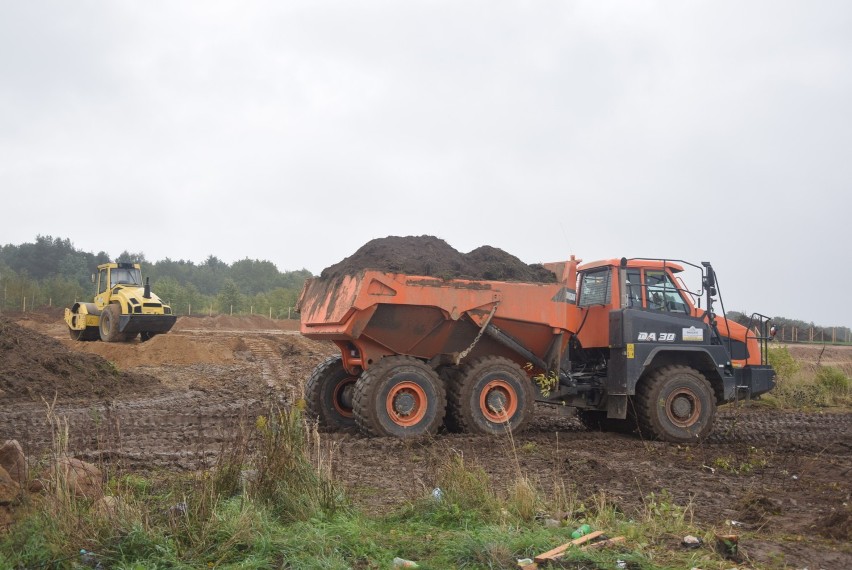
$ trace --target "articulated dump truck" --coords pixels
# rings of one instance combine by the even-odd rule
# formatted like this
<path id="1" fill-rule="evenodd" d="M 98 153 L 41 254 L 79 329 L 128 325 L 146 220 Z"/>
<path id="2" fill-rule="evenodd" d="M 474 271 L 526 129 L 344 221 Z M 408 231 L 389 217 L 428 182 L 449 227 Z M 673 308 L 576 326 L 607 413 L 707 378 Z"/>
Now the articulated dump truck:
<path id="1" fill-rule="evenodd" d="M 774 373 L 766 360 L 769 319 L 755 312 L 748 327 L 716 315 L 713 310 L 717 284 L 711 264 L 695 265 L 681 261 L 621 258 L 584 264 L 573 257 L 568 261 L 544 265 L 557 276 L 554 284 L 441 278 L 366 270 L 348 276 L 309 279 L 300 296 L 301 333 L 311 339 L 332 341 L 341 352 L 315 368 L 304 387 L 308 414 L 330 429 L 359 429 L 367 435 L 409 437 L 435 433 L 443 426 L 452 431 L 489 434 L 520 430 L 530 421 L 536 402 L 575 408 L 579 418 L 590 428 L 628 432 L 639 429 L 644 436 L 672 442 L 699 441 L 711 432 L 717 405 L 766 393 L 774 387 Z M 701 291 L 691 293 L 679 276 L 687 266 L 701 273 Z"/>

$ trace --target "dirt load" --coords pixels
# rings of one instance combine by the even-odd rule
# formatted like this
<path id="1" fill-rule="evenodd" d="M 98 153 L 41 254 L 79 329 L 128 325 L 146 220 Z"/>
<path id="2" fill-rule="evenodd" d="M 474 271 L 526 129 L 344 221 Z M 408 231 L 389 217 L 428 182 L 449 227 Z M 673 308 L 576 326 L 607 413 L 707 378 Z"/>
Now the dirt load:
<path id="1" fill-rule="evenodd" d="M 143 392 L 160 382 L 153 376 L 118 370 L 115 366 L 103 358 L 70 350 L 56 340 L 15 323 L 4 317 L 0 317 L 0 401 L 7 402 L 21 400 L 51 400 L 54 396 L 80 398 L 90 398 L 107 397 L 113 394 Z"/>
<path id="2" fill-rule="evenodd" d="M 354 502 L 364 510 L 387 512 L 417 497 L 417 492 L 437 486 L 435 465 L 452 453 L 462 453 L 467 464 L 481 466 L 499 490 L 511 487 L 521 468 L 543 496 L 562 485 L 574 492 L 578 501 L 590 505 L 601 492 L 620 510 L 641 517 L 652 493 L 676 505 L 687 506 L 700 528 L 737 532 L 749 568 L 852 568 L 849 505 L 852 498 L 852 413 L 848 410 L 785 411 L 746 405 L 722 405 L 714 431 L 707 441 L 687 446 L 645 441 L 638 437 L 586 430 L 576 418 L 559 415 L 547 406 L 539 407 L 528 429 L 512 438 L 450 434 L 412 442 L 389 438 L 369 438 L 343 433 L 321 433 L 322 444 L 333 451 L 332 471 Z M 30 315 L 15 319 L 49 336 L 25 337 L 29 353 L 36 354 L 47 346 L 68 348 L 70 356 L 96 358 L 83 352 L 95 349 L 124 372 L 151 375 L 160 381 L 141 391 L 124 382 L 98 396 L 90 391 L 85 399 L 60 396 L 54 413 L 68 420 L 70 435 L 69 448 L 75 456 L 99 466 L 107 473 L 188 470 L 211 466 L 233 436 L 237 422 L 268 413 L 271 405 L 287 405 L 301 396 L 304 383 L 312 368 L 337 350 L 334 346 L 306 339 L 280 322 L 258 317 L 192 318 L 181 328 L 147 342 L 116 345 L 70 341 L 64 328 Z M 32 458 L 49 449 L 52 440 L 43 402 L 8 394 L 0 398 L 0 440 L 17 439 Z M 822 364 L 852 362 L 852 347 L 830 347 L 822 353 Z M 2 364 L 4 370 L 22 371 L 34 364 L 20 357 L 16 365 Z M 798 347 L 795 351 L 804 357 L 819 358 L 821 348 Z"/>
<path id="3" fill-rule="evenodd" d="M 424 235 L 403 237 L 393 236 L 371 240 L 360 248 L 352 255 L 322 271 L 321 278 L 330 279 L 367 270 L 437 277 L 445 279 L 460 278 L 479 280 L 492 280 L 538 282 L 543 283 L 556 281 L 555 275 L 540 264 L 528 265 L 516 257 L 500 249 L 489 246 L 482 246 L 466 254 L 459 252 L 443 240 L 433 236 Z"/>

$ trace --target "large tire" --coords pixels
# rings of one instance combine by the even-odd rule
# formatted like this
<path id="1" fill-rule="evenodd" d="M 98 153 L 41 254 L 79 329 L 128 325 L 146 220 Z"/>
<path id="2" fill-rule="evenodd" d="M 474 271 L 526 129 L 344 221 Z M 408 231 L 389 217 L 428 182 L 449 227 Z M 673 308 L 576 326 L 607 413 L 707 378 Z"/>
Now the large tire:
<path id="1" fill-rule="evenodd" d="M 363 433 L 373 436 L 391 436 L 406 438 L 435 434 L 442 424 L 446 411 L 446 396 L 443 382 L 434 370 L 418 359 L 406 356 L 391 356 L 383 359 L 361 374 L 356 384 L 353 401 L 353 411 L 357 425 Z"/>
<path id="2" fill-rule="evenodd" d="M 450 386 L 448 407 L 450 411 L 450 415 L 461 430 L 469 433 L 492 434 L 521 431 L 533 415 L 535 392 L 532 382 L 520 366 L 514 362 L 502 357 L 482 357 L 463 367 L 461 379 Z"/>
<path id="3" fill-rule="evenodd" d="M 700 372 L 690 367 L 681 365 L 668 365 L 655 370 L 641 380 L 636 393 L 636 410 L 640 428 L 646 436 L 665 441 L 677 443 L 685 443 L 703 440 L 712 430 L 716 407 L 714 394 L 711 385 Z"/>
<path id="4" fill-rule="evenodd" d="M 459 434 L 462 430 L 459 420 L 456 416 L 456 411 L 455 407 L 449 404 L 452 392 L 460 386 L 462 379 L 462 375 L 460 369 L 455 366 L 445 366 L 438 369 L 439 375 L 443 380 L 448 399 L 448 403 L 446 413 L 444 420 L 444 427 L 450 432 Z"/>
<path id="5" fill-rule="evenodd" d="M 99 330 L 101 340 L 105 342 L 120 342 L 124 340 L 124 336 L 119 330 L 120 307 L 116 304 L 109 304 L 102 312 L 100 317 Z"/>
<path id="6" fill-rule="evenodd" d="M 306 413 L 309 418 L 317 418 L 320 425 L 334 431 L 352 431 L 356 429 L 356 424 L 352 404 L 357 377 L 351 375 L 344 369 L 341 356 L 337 355 L 329 358 L 320 364 L 314 369 L 305 386 L 305 393 Z"/>

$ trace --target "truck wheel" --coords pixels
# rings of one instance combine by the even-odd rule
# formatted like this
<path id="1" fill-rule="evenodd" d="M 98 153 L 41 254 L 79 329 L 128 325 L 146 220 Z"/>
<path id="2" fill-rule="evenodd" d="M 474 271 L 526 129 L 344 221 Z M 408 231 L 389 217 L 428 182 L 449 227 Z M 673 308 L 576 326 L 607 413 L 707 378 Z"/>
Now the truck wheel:
<path id="1" fill-rule="evenodd" d="M 356 384 L 353 401 L 353 411 L 357 426 L 367 435 L 379 436 L 414 437 L 436 433 L 442 424 L 446 411 L 446 396 L 442 381 L 434 370 L 416 358 L 405 356 L 391 356 L 383 359 L 361 374 Z"/>
<path id="2" fill-rule="evenodd" d="M 621 433 L 633 433 L 637 428 L 637 424 L 635 418 L 629 413 L 626 419 L 607 418 L 607 412 L 600 410 L 577 410 L 577 417 L 586 428 L 591 431 L 599 431 Z"/>
<path id="3" fill-rule="evenodd" d="M 636 397 L 636 408 L 640 427 L 643 433 L 660 440 L 677 443 L 693 442 L 704 438 L 710 433 L 715 415 L 715 399 L 711 385 L 700 372 L 690 367 L 681 365 L 671 365 L 657 369 L 644 379 L 637 388 Z"/>
<path id="4" fill-rule="evenodd" d="M 351 375 L 344 369 L 341 356 L 334 356 L 324 361 L 315 368 L 306 383 L 305 390 L 306 416 L 310 418 L 318 418 L 320 425 L 335 431 L 352 431 L 356 426 L 352 405 L 353 395 L 357 378 Z"/>
<path id="5" fill-rule="evenodd" d="M 105 342 L 119 342 L 125 340 L 119 329 L 120 307 L 116 304 L 111 304 L 104 308 L 100 317 L 99 329 L 100 339 Z"/>
<path id="6" fill-rule="evenodd" d="M 452 416 L 464 432 L 488 434 L 503 433 L 507 431 L 517 432 L 525 427 L 533 412 L 535 394 L 532 382 L 518 364 L 503 357 L 482 357 L 463 367 L 461 380 L 453 384 L 449 393 L 449 406 Z"/>

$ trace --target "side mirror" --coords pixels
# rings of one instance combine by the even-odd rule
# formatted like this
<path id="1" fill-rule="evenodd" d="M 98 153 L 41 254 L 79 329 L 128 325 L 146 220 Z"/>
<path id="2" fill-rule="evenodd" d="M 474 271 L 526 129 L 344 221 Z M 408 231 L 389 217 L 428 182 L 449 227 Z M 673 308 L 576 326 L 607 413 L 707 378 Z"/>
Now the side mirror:
<path id="1" fill-rule="evenodd" d="M 716 284 L 715 273 L 710 263 L 708 262 L 702 262 L 702 264 L 706 270 L 705 275 L 703 281 L 705 288 L 707 288 L 711 296 L 716 296 Z"/>

